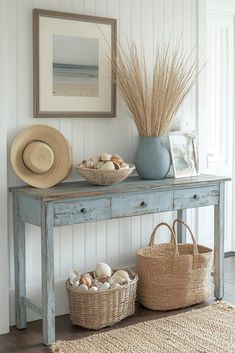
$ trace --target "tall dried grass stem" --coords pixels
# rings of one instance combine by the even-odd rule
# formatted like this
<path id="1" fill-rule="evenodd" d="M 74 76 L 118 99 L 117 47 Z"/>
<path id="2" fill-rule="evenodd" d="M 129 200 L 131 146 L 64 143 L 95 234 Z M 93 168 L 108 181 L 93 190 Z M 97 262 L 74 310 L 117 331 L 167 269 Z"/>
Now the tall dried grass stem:
<path id="1" fill-rule="evenodd" d="M 182 48 L 178 47 L 172 49 L 169 42 L 167 46 L 158 49 L 151 75 L 148 71 L 144 51 L 139 54 L 135 43 L 128 43 L 126 51 L 119 43 L 117 53 L 117 58 L 112 63 L 112 68 L 116 74 L 117 84 L 121 94 L 125 101 L 137 127 L 140 136 L 160 136 L 167 132 L 176 114 L 198 77 L 198 64 L 197 60 L 193 60 L 193 50 L 187 57 Z"/>

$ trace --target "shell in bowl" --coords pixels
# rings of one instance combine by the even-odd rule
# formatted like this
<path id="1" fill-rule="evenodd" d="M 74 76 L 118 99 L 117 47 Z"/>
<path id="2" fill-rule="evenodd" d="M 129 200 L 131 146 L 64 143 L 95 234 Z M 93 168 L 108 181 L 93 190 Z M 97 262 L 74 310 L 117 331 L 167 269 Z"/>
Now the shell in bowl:
<path id="1" fill-rule="evenodd" d="M 131 164 L 130 163 L 129 168 L 125 168 L 116 170 L 110 170 L 94 169 L 88 168 L 79 164 L 78 164 L 74 166 L 75 168 L 81 176 L 92 184 L 99 185 L 109 185 L 121 182 L 125 179 L 134 171 L 135 167 L 135 166 Z"/>

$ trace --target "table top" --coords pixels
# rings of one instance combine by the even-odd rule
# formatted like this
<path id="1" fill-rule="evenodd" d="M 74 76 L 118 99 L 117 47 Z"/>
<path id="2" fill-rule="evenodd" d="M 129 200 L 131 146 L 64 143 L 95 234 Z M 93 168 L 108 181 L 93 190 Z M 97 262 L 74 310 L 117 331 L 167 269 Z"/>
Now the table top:
<path id="1" fill-rule="evenodd" d="M 117 194 L 122 194 L 130 192 L 141 192 L 155 190 L 159 190 L 183 188 L 198 187 L 231 180 L 230 178 L 212 175 L 202 175 L 184 178 L 167 178 L 159 180 L 144 180 L 137 176 L 130 177 L 120 183 L 107 186 L 102 186 L 92 185 L 86 181 L 65 182 L 51 188 L 45 189 L 40 189 L 29 186 L 13 187 L 9 188 L 11 192 L 20 194 L 25 196 L 43 201 L 49 201 L 66 199 L 87 197 L 106 196 Z"/>

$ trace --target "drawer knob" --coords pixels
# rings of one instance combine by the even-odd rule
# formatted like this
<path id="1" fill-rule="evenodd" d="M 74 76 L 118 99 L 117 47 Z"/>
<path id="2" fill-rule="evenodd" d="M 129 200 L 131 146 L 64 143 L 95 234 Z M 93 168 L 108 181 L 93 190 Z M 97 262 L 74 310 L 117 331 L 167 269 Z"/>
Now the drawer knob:
<path id="1" fill-rule="evenodd" d="M 199 200 L 200 198 L 201 197 L 197 194 L 194 194 L 193 197 L 194 200 Z"/>
<path id="2" fill-rule="evenodd" d="M 140 204 L 141 207 L 146 207 L 147 206 L 147 202 L 146 201 L 142 201 Z"/>
<path id="3" fill-rule="evenodd" d="M 80 211 L 81 213 L 86 214 L 87 213 L 87 209 L 86 208 L 82 208 Z"/>

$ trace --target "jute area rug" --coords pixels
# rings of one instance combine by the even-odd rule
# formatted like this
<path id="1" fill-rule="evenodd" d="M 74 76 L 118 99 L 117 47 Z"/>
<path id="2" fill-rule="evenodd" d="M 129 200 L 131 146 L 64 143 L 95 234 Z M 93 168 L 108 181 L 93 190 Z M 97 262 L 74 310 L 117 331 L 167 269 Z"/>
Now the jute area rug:
<path id="1" fill-rule="evenodd" d="M 198 309 L 193 309 L 187 312 L 171 315 L 155 320 L 140 323 L 119 329 L 114 329 L 108 332 L 93 335 L 85 338 L 72 341 L 58 341 L 51 347 L 52 353 L 159 353 L 235 353 L 235 308 L 222 303 L 218 303 Z"/>

